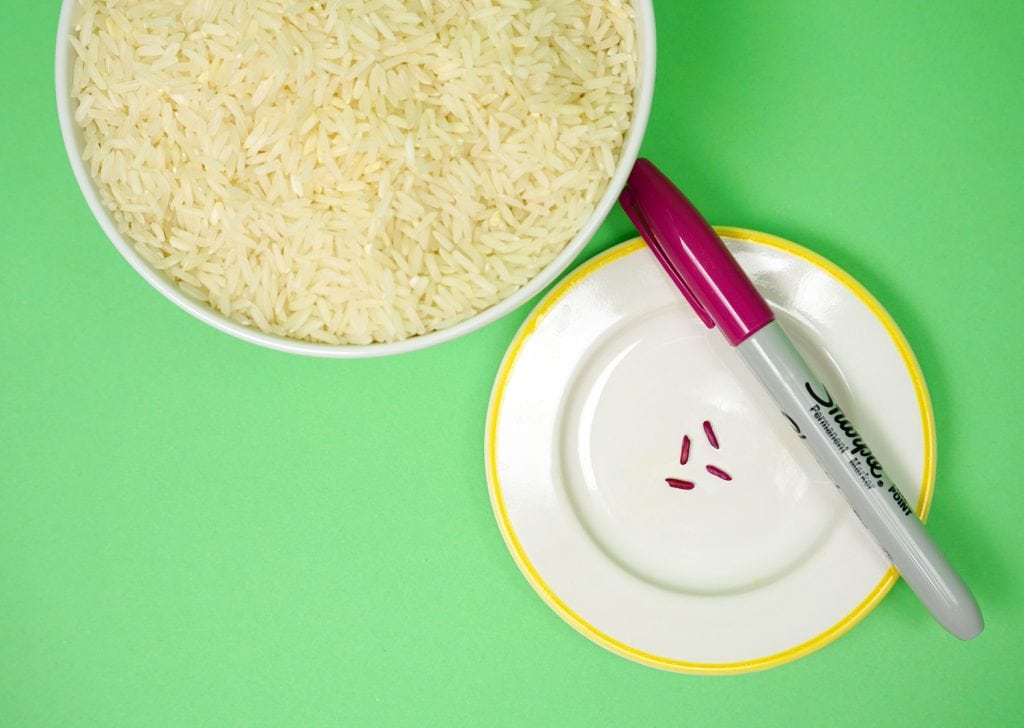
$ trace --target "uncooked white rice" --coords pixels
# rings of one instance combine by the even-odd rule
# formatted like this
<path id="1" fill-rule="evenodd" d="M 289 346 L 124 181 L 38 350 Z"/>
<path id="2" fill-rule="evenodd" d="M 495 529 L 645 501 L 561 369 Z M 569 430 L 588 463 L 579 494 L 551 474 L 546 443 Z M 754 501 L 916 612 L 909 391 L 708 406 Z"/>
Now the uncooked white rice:
<path id="1" fill-rule="evenodd" d="M 540 271 L 581 229 L 608 183 L 630 121 L 636 70 L 634 17 L 628 0 L 346 0 L 307 2 L 268 0 L 81 0 L 81 16 L 72 42 L 76 52 L 72 93 L 85 140 L 84 157 L 105 204 L 141 255 L 191 295 L 238 322 L 290 338 L 335 344 L 395 341 L 452 325 L 506 298 Z"/>

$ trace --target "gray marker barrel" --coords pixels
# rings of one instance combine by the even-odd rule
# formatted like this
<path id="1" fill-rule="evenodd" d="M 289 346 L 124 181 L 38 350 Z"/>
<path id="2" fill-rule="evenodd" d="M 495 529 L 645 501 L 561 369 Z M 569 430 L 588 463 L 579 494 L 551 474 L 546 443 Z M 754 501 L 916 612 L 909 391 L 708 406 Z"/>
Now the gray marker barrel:
<path id="1" fill-rule="evenodd" d="M 940 624 L 960 639 L 972 639 L 983 630 L 984 624 L 979 608 L 970 591 L 944 557 L 896 486 L 888 478 L 870 450 L 824 387 L 813 374 L 777 321 L 772 321 L 738 345 L 736 349 L 804 439 L 817 461 L 843 494 L 863 524 L 889 557 L 903 578 Z"/>

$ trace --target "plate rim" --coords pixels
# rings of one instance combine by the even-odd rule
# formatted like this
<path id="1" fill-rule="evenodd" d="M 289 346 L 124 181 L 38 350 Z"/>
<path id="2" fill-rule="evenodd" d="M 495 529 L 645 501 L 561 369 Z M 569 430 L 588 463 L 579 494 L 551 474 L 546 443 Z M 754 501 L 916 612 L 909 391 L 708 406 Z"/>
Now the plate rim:
<path id="1" fill-rule="evenodd" d="M 559 617 L 590 640 L 616 654 L 636 662 L 671 672 L 690 674 L 737 674 L 762 670 L 788 663 L 814 652 L 836 640 L 867 616 L 890 590 L 899 577 L 895 567 L 890 566 L 875 587 L 844 617 L 814 637 L 779 652 L 742 661 L 711 663 L 673 659 L 640 650 L 599 630 L 581 617 L 550 588 L 530 561 L 514 530 L 505 505 L 496 460 L 497 422 L 508 381 L 522 347 L 554 307 L 582 281 L 612 263 L 643 248 L 645 244 L 641 238 L 633 238 L 599 253 L 585 262 L 556 284 L 529 314 L 514 336 L 499 367 L 490 396 L 485 429 L 485 470 L 492 509 L 507 548 L 519 570 L 534 590 Z M 778 236 L 740 227 L 714 226 L 719 237 L 740 240 L 784 251 L 819 267 L 847 288 L 865 305 L 884 327 L 901 357 L 911 378 L 924 430 L 924 471 L 916 513 L 923 522 L 927 520 L 934 489 L 936 466 L 936 439 L 934 414 L 922 370 L 906 338 L 886 309 L 862 284 L 838 265 L 809 249 Z"/>

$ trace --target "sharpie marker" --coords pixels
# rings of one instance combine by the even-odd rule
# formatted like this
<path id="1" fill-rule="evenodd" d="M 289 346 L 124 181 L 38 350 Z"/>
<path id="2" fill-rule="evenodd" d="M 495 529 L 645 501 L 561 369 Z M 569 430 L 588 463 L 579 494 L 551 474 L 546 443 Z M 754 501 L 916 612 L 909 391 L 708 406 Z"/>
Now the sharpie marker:
<path id="1" fill-rule="evenodd" d="M 941 625 L 960 639 L 972 639 L 984 629 L 983 617 L 969 589 L 947 561 L 894 483 L 890 480 L 856 429 L 805 363 L 767 305 L 715 232 L 686 198 L 648 161 L 640 158 L 635 165 L 619 201 L 664 268 L 705 325 L 718 328 L 774 399 L 831 480 L 835 483 L 865 527 L 882 548 L 915 594 Z"/>

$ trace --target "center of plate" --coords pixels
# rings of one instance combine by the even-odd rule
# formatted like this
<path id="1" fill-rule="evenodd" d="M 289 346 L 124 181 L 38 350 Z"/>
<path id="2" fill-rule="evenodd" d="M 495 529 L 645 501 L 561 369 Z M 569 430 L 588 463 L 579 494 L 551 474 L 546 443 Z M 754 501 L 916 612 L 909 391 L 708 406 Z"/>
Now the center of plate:
<path id="1" fill-rule="evenodd" d="M 751 373 L 717 331 L 706 330 L 682 304 L 666 307 L 629 320 L 607 333 L 582 361 L 575 384 L 562 403 L 560 457 L 567 495 L 592 538 L 615 561 L 641 579 L 679 592 L 714 594 L 761 588 L 794 567 L 825 539 L 845 504 Z M 830 389 L 843 387 L 826 367 L 818 372 Z M 808 337 L 795 322 L 783 321 L 798 341 Z"/>

